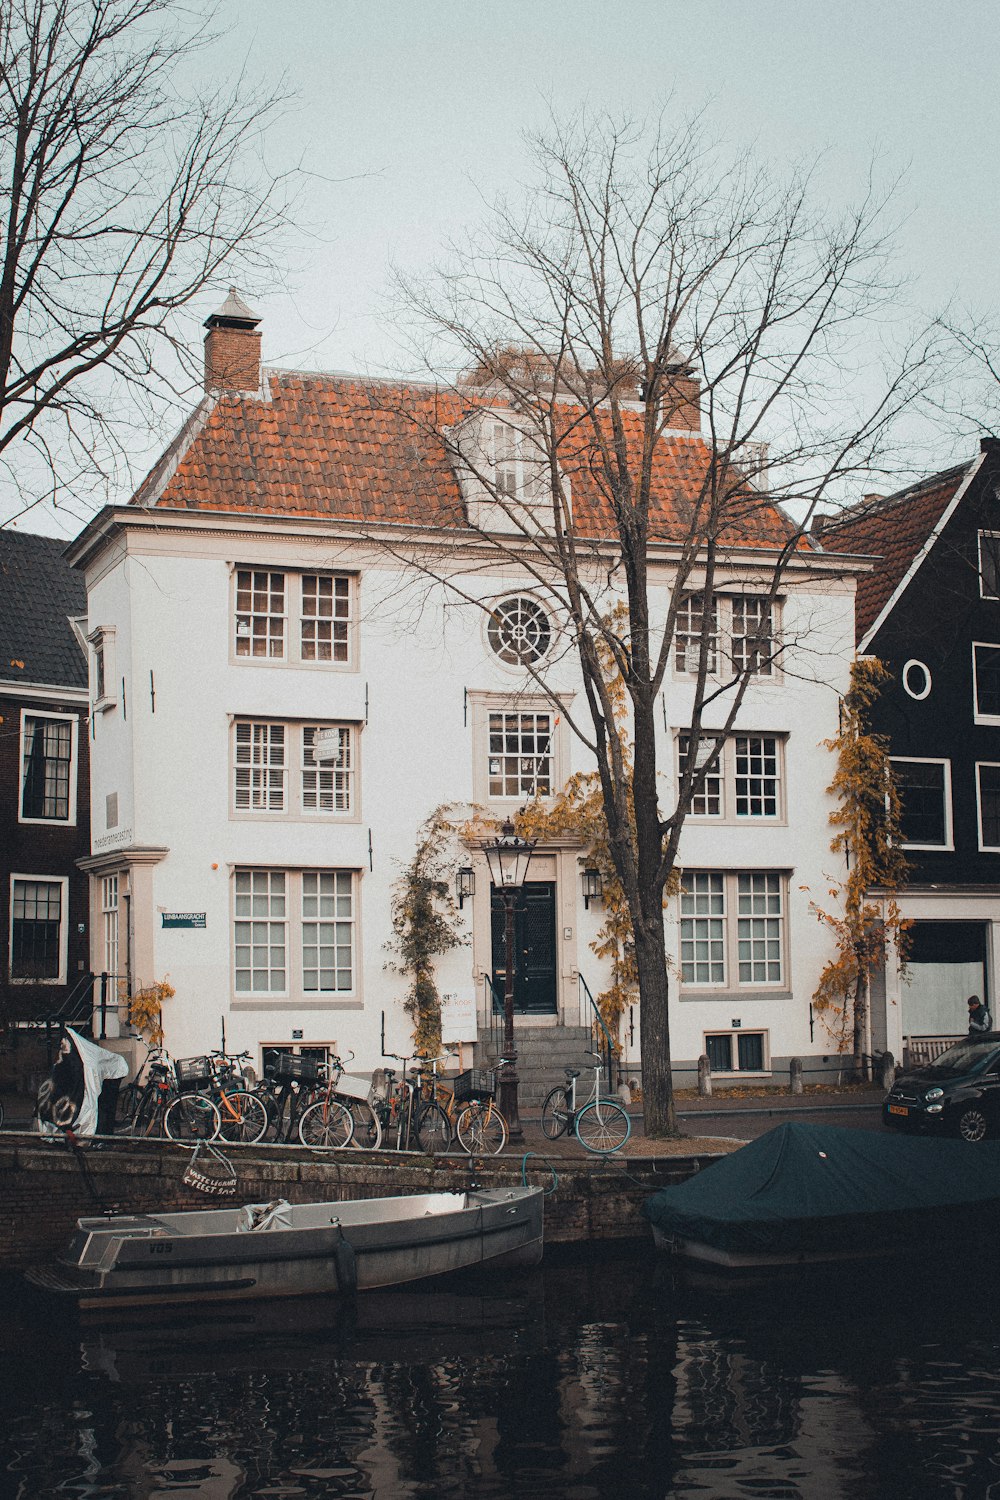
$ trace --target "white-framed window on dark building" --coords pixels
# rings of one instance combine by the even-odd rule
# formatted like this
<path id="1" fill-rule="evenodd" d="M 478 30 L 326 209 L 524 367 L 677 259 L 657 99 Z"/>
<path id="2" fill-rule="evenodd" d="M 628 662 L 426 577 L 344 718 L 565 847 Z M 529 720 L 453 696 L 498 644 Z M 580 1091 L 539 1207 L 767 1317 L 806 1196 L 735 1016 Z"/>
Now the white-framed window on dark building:
<path id="1" fill-rule="evenodd" d="M 261 663 L 340 667 L 354 666 L 356 580 L 351 574 L 245 567 L 234 568 L 233 658 Z"/>
<path id="2" fill-rule="evenodd" d="M 62 823 L 73 825 L 76 821 L 76 774 L 78 721 L 75 715 L 53 715 L 23 710 L 21 718 L 21 777 L 19 819 L 22 823 Z"/>
<path id="3" fill-rule="evenodd" d="M 706 777 L 701 791 L 696 793 L 691 808 L 691 816 L 739 822 L 752 819 L 777 820 L 783 816 L 783 774 L 784 740 L 782 736 L 754 733 L 727 736 L 715 765 Z M 698 765 L 705 765 L 717 742 L 711 734 L 701 736 L 698 748 Z M 678 738 L 678 771 L 683 774 L 691 737 L 682 733 Z"/>
<path id="4" fill-rule="evenodd" d="M 769 1071 L 768 1034 L 763 1031 L 745 1031 L 741 1030 L 710 1032 L 704 1034 L 705 1050 L 713 1074 L 745 1072 L 760 1073 Z"/>
<path id="5" fill-rule="evenodd" d="M 786 876 L 772 871 L 685 871 L 682 877 L 680 901 L 681 986 L 725 990 L 782 988 L 785 982 L 787 937 L 786 928 Z"/>
<path id="6" fill-rule="evenodd" d="M 68 879 L 64 877 L 47 878 L 30 875 L 12 875 L 10 891 L 9 975 L 12 983 L 62 984 L 67 981 L 67 919 Z"/>
<path id="7" fill-rule="evenodd" d="M 972 646 L 973 660 L 974 715 L 975 722 L 1000 724 L 1000 644 L 975 642 Z"/>
<path id="8" fill-rule="evenodd" d="M 979 849 L 990 852 L 1000 852 L 1000 763 L 981 762 L 976 765 Z"/>
<path id="9" fill-rule="evenodd" d="M 978 551 L 980 592 L 982 598 L 1000 599 L 1000 531 L 980 530 L 978 534 Z"/>
<path id="10" fill-rule="evenodd" d="M 519 799 L 551 796 L 553 782 L 553 715 L 550 711 L 530 712 L 511 710 L 490 712 L 488 724 L 488 794 L 491 799 Z"/>
<path id="11" fill-rule="evenodd" d="M 941 759 L 899 757 L 893 756 L 891 760 L 901 807 L 900 828 L 905 848 L 930 850 L 952 848 L 951 762 Z"/>
<path id="12" fill-rule="evenodd" d="M 932 678 L 930 670 L 921 660 L 911 659 L 905 663 L 902 673 L 902 682 L 904 689 L 908 696 L 917 701 L 922 701 L 930 695 L 932 684 Z"/>

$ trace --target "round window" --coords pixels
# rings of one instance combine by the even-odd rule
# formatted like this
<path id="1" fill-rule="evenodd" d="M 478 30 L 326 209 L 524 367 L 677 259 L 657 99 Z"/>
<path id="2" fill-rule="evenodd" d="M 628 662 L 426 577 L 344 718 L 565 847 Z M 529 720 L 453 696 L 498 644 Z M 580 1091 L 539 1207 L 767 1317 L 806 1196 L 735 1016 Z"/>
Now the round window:
<path id="1" fill-rule="evenodd" d="M 548 650 L 551 642 L 551 628 L 547 614 L 532 598 L 517 596 L 498 603 L 490 614 L 487 633 L 491 648 L 502 661 L 515 665 L 533 664 L 542 659 Z"/>
<path id="2" fill-rule="evenodd" d="M 926 665 L 919 660 L 911 659 L 904 666 L 902 676 L 903 686 L 908 695 L 915 700 L 924 700 L 931 692 L 932 680 L 930 671 Z"/>

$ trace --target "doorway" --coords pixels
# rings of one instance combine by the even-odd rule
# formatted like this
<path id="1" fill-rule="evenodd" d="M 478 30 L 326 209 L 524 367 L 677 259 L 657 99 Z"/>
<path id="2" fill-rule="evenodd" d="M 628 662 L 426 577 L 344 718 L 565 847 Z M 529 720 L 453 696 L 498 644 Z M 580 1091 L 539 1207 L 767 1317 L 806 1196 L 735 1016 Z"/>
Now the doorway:
<path id="1" fill-rule="evenodd" d="M 552 1015 L 557 1013 L 556 942 L 556 888 L 554 882 L 527 882 L 523 888 L 514 913 L 514 1012 L 521 1015 Z M 492 960 L 495 1011 L 502 1011 L 506 977 L 505 932 L 505 908 L 501 895 L 493 887 L 491 894 Z"/>

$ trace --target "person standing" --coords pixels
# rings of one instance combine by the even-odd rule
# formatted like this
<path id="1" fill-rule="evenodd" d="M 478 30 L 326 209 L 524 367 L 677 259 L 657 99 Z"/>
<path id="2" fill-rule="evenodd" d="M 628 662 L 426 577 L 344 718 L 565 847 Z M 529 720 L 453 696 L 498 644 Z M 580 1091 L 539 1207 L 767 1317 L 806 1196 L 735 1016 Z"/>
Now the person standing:
<path id="1" fill-rule="evenodd" d="M 989 1032 L 992 1027 L 990 1012 L 977 995 L 971 995 L 968 1000 L 969 1027 L 968 1025 L 969 1035 L 974 1035 Z"/>

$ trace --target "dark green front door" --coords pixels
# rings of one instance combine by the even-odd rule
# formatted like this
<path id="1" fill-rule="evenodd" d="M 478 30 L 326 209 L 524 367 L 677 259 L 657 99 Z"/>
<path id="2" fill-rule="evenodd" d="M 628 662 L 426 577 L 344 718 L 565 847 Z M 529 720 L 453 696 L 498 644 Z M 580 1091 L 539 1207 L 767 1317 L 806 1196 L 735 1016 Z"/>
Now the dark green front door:
<path id="1" fill-rule="evenodd" d="M 556 960 L 555 884 L 550 882 L 529 882 L 523 887 L 514 915 L 514 1007 L 517 1014 L 556 1014 L 557 1008 Z M 493 983 L 496 1009 L 501 1009 L 505 988 L 505 913 L 503 900 L 494 888 L 491 895 Z"/>

